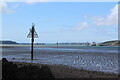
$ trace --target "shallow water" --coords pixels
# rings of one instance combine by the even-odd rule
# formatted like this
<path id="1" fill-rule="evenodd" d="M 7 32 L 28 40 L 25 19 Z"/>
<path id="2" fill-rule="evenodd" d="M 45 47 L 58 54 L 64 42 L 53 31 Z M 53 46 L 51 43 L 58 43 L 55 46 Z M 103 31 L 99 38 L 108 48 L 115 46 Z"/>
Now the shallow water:
<path id="1" fill-rule="evenodd" d="M 32 62 L 34 63 L 51 64 L 60 64 L 70 66 L 77 68 L 82 68 L 95 71 L 100 71 L 114 73 L 118 73 L 118 49 L 117 47 L 112 48 L 100 47 L 102 48 L 94 47 L 73 47 L 67 48 L 69 47 L 60 48 L 56 48 L 40 47 L 35 47 L 34 50 L 34 60 Z M 26 62 L 31 62 L 30 58 L 30 47 L 17 47 L 15 48 L 3 48 L 3 57 L 4 57 L 11 61 Z M 13 59 L 14 58 L 16 59 Z"/>
<path id="2" fill-rule="evenodd" d="M 86 49 L 85 48 L 83 49 L 78 49 L 64 48 L 33 48 L 36 50 L 45 50 L 54 51 L 58 51 L 62 52 L 60 51 L 65 52 L 70 52 L 68 51 L 75 52 L 102 52 L 106 53 L 104 52 L 109 53 L 118 53 L 118 50 L 116 49 L 113 50 L 109 49 L 111 50 L 105 49 L 88 49 L 90 48 Z"/>

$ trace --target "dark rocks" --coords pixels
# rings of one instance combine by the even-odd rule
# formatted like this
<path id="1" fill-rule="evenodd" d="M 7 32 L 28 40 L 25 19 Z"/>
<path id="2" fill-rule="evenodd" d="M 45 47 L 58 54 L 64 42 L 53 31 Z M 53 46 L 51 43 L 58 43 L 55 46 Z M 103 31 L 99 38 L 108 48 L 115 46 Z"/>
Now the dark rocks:
<path id="1" fill-rule="evenodd" d="M 15 59 L 14 57 L 13 60 Z"/>
<path id="2" fill-rule="evenodd" d="M 44 65 L 43 65 L 40 70 L 40 74 L 41 78 L 54 78 L 54 76 L 53 76 L 51 71 L 49 67 Z M 49 76 L 48 74 L 49 72 Z"/>
<path id="3" fill-rule="evenodd" d="M 16 78 L 17 69 L 17 65 L 13 64 L 12 62 L 8 62 L 4 57 L 2 60 L 2 80 L 15 80 Z"/>
<path id="4" fill-rule="evenodd" d="M 55 79 L 49 67 L 47 66 L 42 65 L 40 69 L 38 66 L 36 66 L 28 65 L 20 67 L 19 67 L 15 64 L 11 63 L 13 62 L 8 62 L 4 57 L 2 60 L 2 80 L 24 80 L 22 79 L 29 80 L 44 80 L 50 78 L 53 80 Z"/>
<path id="5" fill-rule="evenodd" d="M 6 58 L 2 58 L 2 62 L 4 63 L 8 63 L 7 59 Z"/>

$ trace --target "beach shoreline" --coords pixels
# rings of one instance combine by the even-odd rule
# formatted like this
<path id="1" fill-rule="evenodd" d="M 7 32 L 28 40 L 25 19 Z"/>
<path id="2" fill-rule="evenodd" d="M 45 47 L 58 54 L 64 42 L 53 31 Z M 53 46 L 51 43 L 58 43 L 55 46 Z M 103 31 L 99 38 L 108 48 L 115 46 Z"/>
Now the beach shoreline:
<path id="1" fill-rule="evenodd" d="M 118 78 L 118 74 L 112 73 L 108 73 L 96 71 L 92 71 L 83 69 L 79 69 L 68 66 L 62 65 L 53 65 L 43 64 L 35 63 L 21 62 L 16 62 L 12 61 L 13 63 L 14 64 L 15 64 L 19 67 L 27 65 L 29 65 L 41 67 L 43 65 L 44 65 L 48 66 L 51 70 L 51 71 L 55 77 L 56 78 Z"/>
<path id="2" fill-rule="evenodd" d="M 118 53 L 113 53 L 97 52 L 83 52 L 78 50 L 77 48 L 79 48 L 79 47 L 75 47 L 70 50 L 68 49 L 70 48 L 64 50 L 60 50 L 55 48 L 55 51 L 54 48 L 43 48 L 35 47 L 34 52 L 34 58 L 33 62 L 35 63 L 42 64 L 55 65 L 53 64 L 60 65 L 65 65 L 76 68 L 81 69 L 83 69 L 93 71 L 100 71 L 108 73 L 113 73 L 117 74 L 118 72 Z M 30 48 L 28 47 L 14 47 L 12 48 L 2 48 L 2 57 L 5 58 L 6 58 L 10 61 L 23 62 L 31 62 L 31 57 Z M 82 49 L 83 50 L 87 50 L 87 48 L 85 47 L 80 47 L 80 50 Z M 99 48 L 95 48 L 96 51 Z M 111 50 L 111 48 L 108 48 L 108 50 Z M 86 48 L 84 49 L 81 48 Z M 77 50 L 75 50 L 76 48 Z"/>
<path id="3" fill-rule="evenodd" d="M 112 50 L 116 50 L 118 48 L 106 48 L 105 50 L 102 46 L 101 49 L 100 49 L 97 47 L 70 47 L 72 48 L 66 47 L 61 47 L 59 51 L 59 48 L 55 48 L 41 47 L 35 47 L 34 50 L 34 59 L 32 65 L 35 65 L 40 67 L 42 65 L 46 65 L 50 67 L 53 73 L 56 78 L 116 78 L 118 77 L 117 72 L 118 74 L 118 53 L 96 52 L 83 52 L 78 50 L 85 50 L 85 51 L 89 49 L 98 50 L 101 50 L 106 51 L 106 49 L 108 50 L 108 51 L 112 49 Z M 4 59 L 5 57 L 8 61 L 13 62 L 13 63 L 18 65 L 19 66 L 24 65 L 31 64 L 31 60 L 30 47 L 24 47 L 20 46 L 18 47 L 14 46 L 16 47 L 2 48 L 2 55 Z"/>

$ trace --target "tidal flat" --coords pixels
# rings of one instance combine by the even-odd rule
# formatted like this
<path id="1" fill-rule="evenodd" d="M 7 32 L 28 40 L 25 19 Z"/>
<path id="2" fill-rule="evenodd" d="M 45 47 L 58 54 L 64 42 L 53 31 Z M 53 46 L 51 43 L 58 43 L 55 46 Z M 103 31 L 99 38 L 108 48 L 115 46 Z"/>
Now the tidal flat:
<path id="1" fill-rule="evenodd" d="M 74 47 L 76 46 L 70 47 L 58 47 L 42 46 L 35 46 L 34 49 L 34 60 L 31 60 L 31 47 L 29 46 L 16 46 L 12 47 L 3 47 L 2 50 L 2 56 L 3 58 L 7 58 L 9 61 L 16 62 L 34 63 L 38 64 L 53 65 L 61 65 L 78 69 L 82 69 L 92 71 L 103 72 L 109 74 L 119 74 L 118 65 L 118 47 L 86 47 L 78 47 L 80 46 Z"/>

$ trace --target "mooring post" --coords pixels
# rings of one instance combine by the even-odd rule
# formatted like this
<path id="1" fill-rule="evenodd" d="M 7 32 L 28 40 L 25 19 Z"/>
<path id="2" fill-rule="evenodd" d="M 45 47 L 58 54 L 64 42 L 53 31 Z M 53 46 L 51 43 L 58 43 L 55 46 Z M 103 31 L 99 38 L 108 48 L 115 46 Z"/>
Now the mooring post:
<path id="1" fill-rule="evenodd" d="M 59 44 L 57 41 L 56 45 L 57 43 L 57 48 Z"/>

